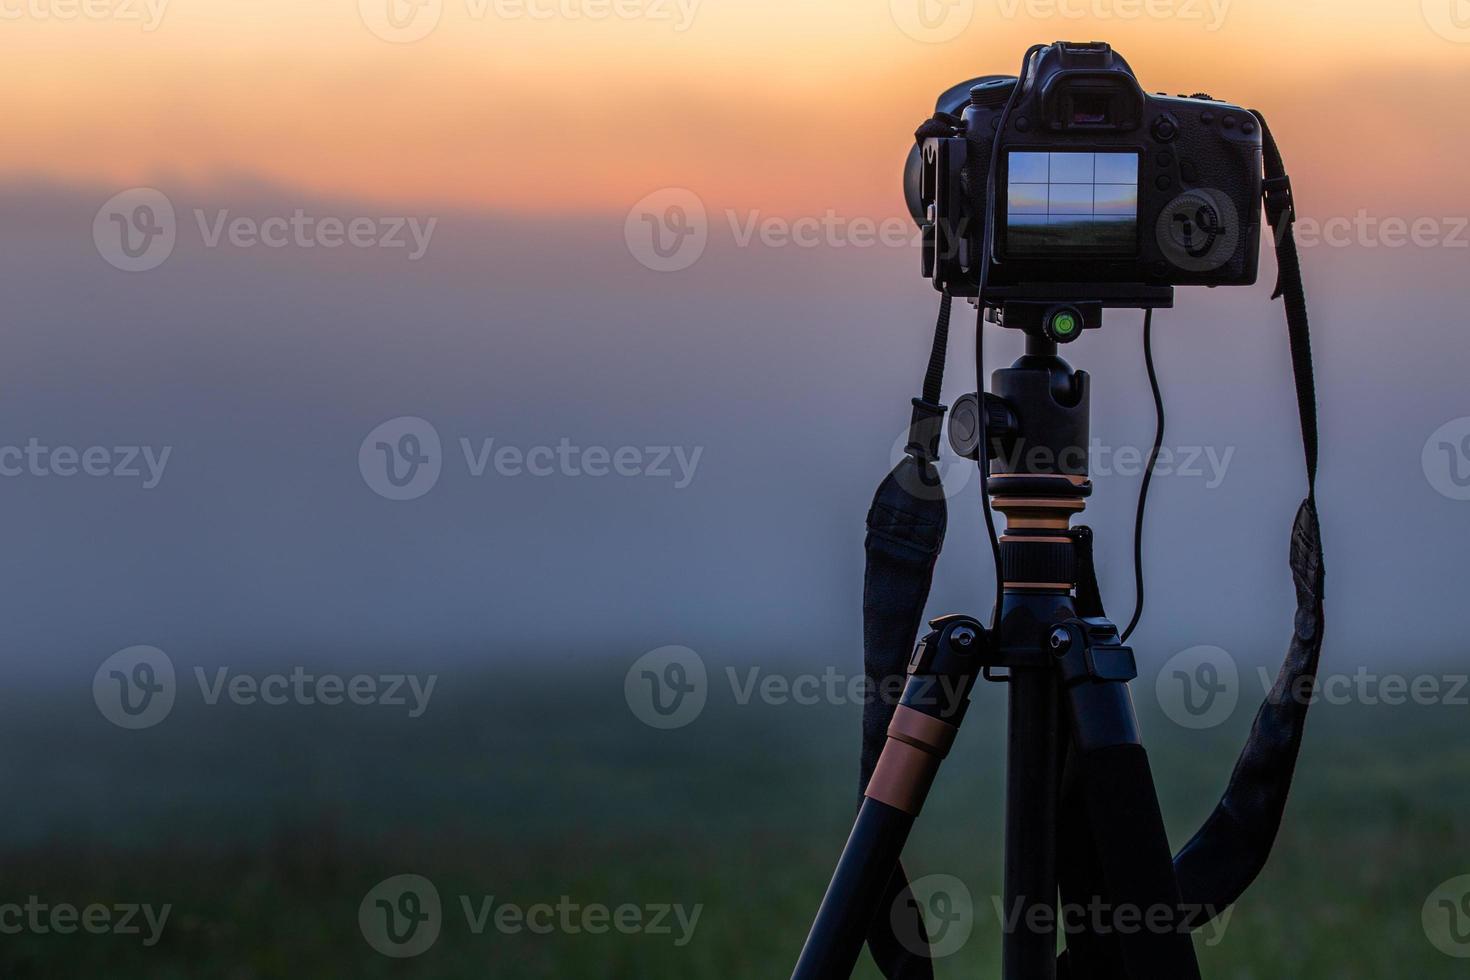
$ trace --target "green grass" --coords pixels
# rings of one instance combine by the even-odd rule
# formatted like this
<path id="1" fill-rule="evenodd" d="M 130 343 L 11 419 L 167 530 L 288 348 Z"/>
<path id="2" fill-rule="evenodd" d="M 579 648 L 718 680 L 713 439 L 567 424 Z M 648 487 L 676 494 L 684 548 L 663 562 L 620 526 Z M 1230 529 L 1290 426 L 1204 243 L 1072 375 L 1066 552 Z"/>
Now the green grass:
<path id="1" fill-rule="evenodd" d="M 8 704 L 1 730 L 7 819 L 0 857 L 0 902 L 170 904 L 172 914 L 158 946 L 146 949 L 138 936 L 0 935 L 0 977 L 219 978 L 711 978 L 788 976 L 854 811 L 857 707 L 736 706 L 720 684 L 703 717 L 686 729 L 662 733 L 640 725 L 623 703 L 621 675 L 551 664 L 538 681 L 443 676 L 431 710 L 420 720 L 369 709 L 180 708 L 156 730 L 125 734 L 106 725 L 87 702 Z M 1312 720 L 1302 774 L 1273 863 L 1235 911 L 1221 942 L 1200 952 L 1209 980 L 1444 978 L 1464 976 L 1464 963 L 1440 954 L 1424 937 L 1420 908 L 1437 884 L 1470 871 L 1470 752 L 1464 740 L 1464 708 L 1318 707 Z M 937 967 L 942 978 L 997 976 L 998 928 L 990 900 L 1000 883 L 1003 716 L 992 691 L 976 707 L 907 851 L 913 874 L 956 874 L 974 895 L 978 915 L 971 941 Z M 524 906 L 567 898 L 582 906 L 666 903 L 702 908 L 692 941 L 679 948 L 673 936 L 472 933 L 458 897 Z M 1174 844 L 1190 835 L 1214 805 L 1250 723 L 1248 708 L 1215 732 L 1185 732 L 1150 712 L 1139 697 Z M 405 872 L 431 878 L 444 901 L 444 925 L 436 945 L 416 959 L 393 960 L 370 949 L 358 927 L 358 905 L 375 882 Z"/>

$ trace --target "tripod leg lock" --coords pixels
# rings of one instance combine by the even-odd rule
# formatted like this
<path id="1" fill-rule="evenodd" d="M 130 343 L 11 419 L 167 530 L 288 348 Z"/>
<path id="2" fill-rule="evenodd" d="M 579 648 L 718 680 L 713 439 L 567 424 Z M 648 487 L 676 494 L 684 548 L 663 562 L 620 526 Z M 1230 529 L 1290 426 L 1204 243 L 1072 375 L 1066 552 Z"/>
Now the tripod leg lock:
<path id="1" fill-rule="evenodd" d="M 865 792 L 865 796 L 917 817 L 940 766 L 952 746 L 989 645 L 989 634 L 976 619 L 966 616 L 946 616 L 932 622 L 933 630 L 918 643 L 910 663 L 905 688 L 887 731 L 887 740 Z"/>
<path id="2" fill-rule="evenodd" d="M 958 731 L 954 726 L 910 708 L 899 705 L 888 731 L 888 740 L 865 793 L 866 797 L 886 804 L 913 816 L 918 816 L 941 763 L 948 753 Z"/>
<path id="3" fill-rule="evenodd" d="M 1062 685 L 1069 688 L 1084 683 L 1127 683 L 1137 678 L 1138 674 L 1135 656 L 1131 648 L 1122 644 L 1117 626 L 1103 617 L 1069 619 L 1056 625 L 1049 634 L 1048 644 L 1054 657 L 1060 662 Z"/>
<path id="4" fill-rule="evenodd" d="M 1060 679 L 1071 714 L 1073 737 L 1077 748 L 1084 753 L 1116 746 L 1142 744 L 1127 685 L 1138 674 L 1133 650 L 1122 644 L 1117 627 L 1104 618 L 1074 618 L 1061 622 L 1052 628 L 1046 643 L 1058 664 Z"/>

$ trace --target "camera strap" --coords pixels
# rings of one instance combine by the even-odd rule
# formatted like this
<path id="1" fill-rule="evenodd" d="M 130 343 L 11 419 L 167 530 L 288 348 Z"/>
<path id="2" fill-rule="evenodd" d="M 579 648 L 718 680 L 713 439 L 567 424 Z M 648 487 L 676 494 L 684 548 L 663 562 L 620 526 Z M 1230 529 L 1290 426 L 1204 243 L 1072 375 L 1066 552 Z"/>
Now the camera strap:
<path id="1" fill-rule="evenodd" d="M 1297 599 L 1293 636 L 1277 681 L 1261 707 L 1226 790 L 1211 817 L 1174 859 L 1184 903 L 1201 908 L 1224 909 L 1240 897 L 1263 869 L 1278 834 L 1299 754 L 1322 649 L 1324 568 L 1315 493 L 1318 458 L 1317 416 L 1306 299 L 1293 227 L 1295 212 L 1291 186 L 1279 149 L 1263 117 L 1257 112 L 1264 140 L 1264 194 L 1267 217 L 1274 234 L 1279 272 L 1273 298 L 1284 298 L 1308 479 L 1308 494 L 1298 510 L 1291 537 L 1290 559 Z"/>
<path id="2" fill-rule="evenodd" d="M 936 466 L 946 407 L 940 404 L 952 300 L 946 292 L 942 300 L 922 396 L 914 400 L 906 454 L 879 486 L 867 518 L 863 640 L 867 696 L 864 707 L 859 798 L 860 802 L 884 747 L 930 592 L 935 564 L 942 548 L 947 525 L 947 502 Z M 923 916 L 911 891 L 905 869 L 900 865 L 890 880 L 878 914 L 868 933 L 868 946 L 883 975 L 891 980 L 932 980 L 933 974 Z"/>

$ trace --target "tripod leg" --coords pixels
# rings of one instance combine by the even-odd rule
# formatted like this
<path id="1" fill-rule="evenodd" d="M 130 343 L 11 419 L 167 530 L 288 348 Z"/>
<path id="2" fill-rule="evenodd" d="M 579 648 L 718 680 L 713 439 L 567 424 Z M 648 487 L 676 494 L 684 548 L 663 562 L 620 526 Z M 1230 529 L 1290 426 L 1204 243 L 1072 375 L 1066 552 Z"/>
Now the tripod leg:
<path id="1" fill-rule="evenodd" d="M 1067 948 L 1059 959 L 1057 976 L 1063 980 L 1108 980 L 1127 976 L 1120 949 L 1110 938 L 1085 928 L 1085 910 L 1095 905 L 1106 892 L 1104 873 L 1094 839 L 1092 825 L 1080 784 L 1079 763 L 1075 749 L 1070 749 L 1064 776 L 1060 808 L 1059 842 L 1060 888 Z"/>
<path id="2" fill-rule="evenodd" d="M 1080 955 L 1068 957 L 1072 977 L 1094 980 L 1199 980 L 1200 974 L 1147 755 L 1142 745 L 1126 681 L 1136 675 L 1131 652 L 1117 641 L 1116 627 L 1104 620 L 1094 619 L 1063 623 L 1053 635 L 1053 647 L 1060 655 L 1073 741 L 1073 788 L 1085 807 L 1090 840 L 1069 841 L 1070 848 L 1091 848 L 1091 860 L 1082 861 L 1083 877 L 1102 887 L 1068 897 L 1068 903 L 1084 905 L 1086 935 L 1068 945 Z M 1099 944 L 1113 948 L 1099 952 Z"/>
<path id="3" fill-rule="evenodd" d="M 851 976 L 873 921 L 881 910 L 893 873 L 916 816 L 868 797 L 863 804 L 794 971 L 792 980 L 826 980 Z"/>
<path id="4" fill-rule="evenodd" d="M 884 912 L 883 905 L 904 845 L 942 762 L 952 745 L 969 702 L 969 695 L 981 666 L 986 633 L 978 622 L 967 617 L 948 617 L 933 624 L 937 630 L 927 636 L 916 651 L 905 690 L 888 731 L 888 739 L 866 791 L 863 804 L 794 971 L 792 980 L 832 980 L 850 976 L 875 918 Z"/>
<path id="5" fill-rule="evenodd" d="M 1013 924 L 1005 929 L 1002 946 L 1002 977 L 1029 980 L 1050 980 L 1054 975 L 1057 944 L 1054 913 L 1057 893 L 1056 827 L 1058 799 L 1058 694 L 1055 671 L 1049 666 L 1039 669 L 1011 669 L 1009 683 L 1009 724 L 1006 791 L 1005 915 Z"/>

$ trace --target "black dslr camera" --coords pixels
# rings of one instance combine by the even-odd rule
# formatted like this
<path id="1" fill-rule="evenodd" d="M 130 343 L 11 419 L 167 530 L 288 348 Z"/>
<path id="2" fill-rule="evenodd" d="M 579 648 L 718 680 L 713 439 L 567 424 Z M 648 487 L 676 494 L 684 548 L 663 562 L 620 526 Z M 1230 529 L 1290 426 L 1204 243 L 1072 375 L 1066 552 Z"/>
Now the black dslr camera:
<path id="1" fill-rule="evenodd" d="M 1250 285 L 1257 278 L 1262 190 L 1261 122 L 1250 111 L 1203 96 L 1146 95 L 1126 61 L 1105 43 L 1056 43 L 1032 50 L 1020 77 L 988 76 L 958 85 L 939 98 L 936 115 L 919 130 L 905 178 L 908 206 L 924 233 L 923 274 L 954 296 L 975 297 L 984 289 L 986 305 L 1004 309 L 1008 326 L 1028 327 L 1054 314 L 1057 302 L 1074 304 L 1079 328 L 1099 326 L 1102 307 L 1154 308 L 1171 305 L 1174 285 Z"/>

